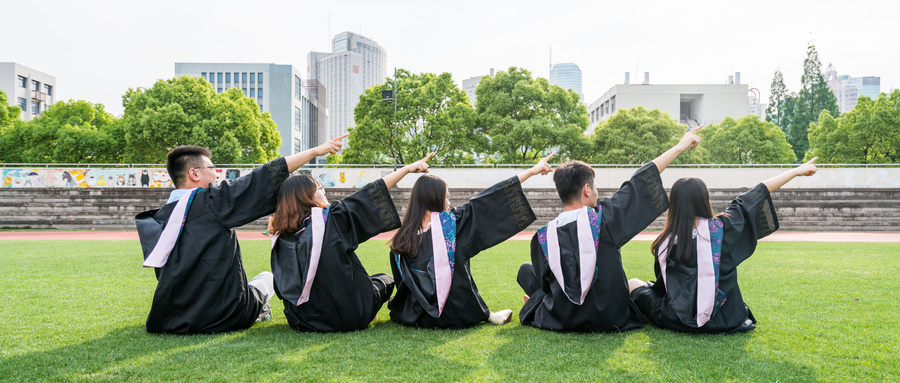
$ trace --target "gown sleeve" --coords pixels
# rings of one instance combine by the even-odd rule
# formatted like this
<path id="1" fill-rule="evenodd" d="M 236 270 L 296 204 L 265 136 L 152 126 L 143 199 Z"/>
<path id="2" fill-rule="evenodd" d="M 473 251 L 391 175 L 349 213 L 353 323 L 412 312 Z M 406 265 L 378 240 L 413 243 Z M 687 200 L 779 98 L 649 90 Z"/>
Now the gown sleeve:
<path id="1" fill-rule="evenodd" d="M 658 170 L 655 164 L 651 162 L 641 167 L 630 179 L 624 183 L 614 195 L 601 201 L 600 206 L 602 210 L 601 241 L 606 237 L 617 247 L 621 247 L 642 231 L 664 212 L 668 209 L 668 199 Z"/>
<path id="2" fill-rule="evenodd" d="M 735 198 L 725 212 L 720 216 L 724 225 L 723 254 L 729 254 L 734 267 L 750 257 L 755 250 L 758 240 L 776 231 L 779 226 L 776 213 L 768 189 L 764 184 L 760 183 L 749 191 Z"/>
<path id="3" fill-rule="evenodd" d="M 209 199 L 209 204 L 212 212 L 225 227 L 232 228 L 242 226 L 274 212 L 276 205 L 277 194 L 282 182 L 290 176 L 284 158 L 278 158 L 255 169 L 249 174 L 238 179 L 232 183 L 223 182 L 220 186 L 210 188 L 205 197 Z"/>
<path id="4" fill-rule="evenodd" d="M 400 224 L 400 219 L 387 187 L 382 179 L 378 179 L 338 202 L 333 203 L 329 216 L 335 218 L 339 234 L 350 246 L 354 247 L 380 233 L 398 228 Z"/>
<path id="5" fill-rule="evenodd" d="M 457 253 L 472 256 L 483 250 L 487 249 L 500 243 L 526 228 L 535 221 L 536 217 L 521 187 L 518 177 L 513 177 L 496 184 L 481 192 L 465 204 L 452 210 L 457 219 L 457 235 L 456 239 Z"/>

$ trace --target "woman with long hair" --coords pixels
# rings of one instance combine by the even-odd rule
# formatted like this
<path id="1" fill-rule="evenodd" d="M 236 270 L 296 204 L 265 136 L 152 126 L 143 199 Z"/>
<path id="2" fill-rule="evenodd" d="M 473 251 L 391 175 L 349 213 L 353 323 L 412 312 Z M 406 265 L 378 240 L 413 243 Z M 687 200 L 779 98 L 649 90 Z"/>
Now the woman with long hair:
<path id="1" fill-rule="evenodd" d="M 333 332 L 353 331 L 367 328 L 393 291 L 394 279 L 386 274 L 369 275 L 355 253 L 359 244 L 380 233 L 400 227 L 400 219 L 388 190 L 409 173 L 429 172 L 427 162 L 434 153 L 423 158 L 363 187 L 350 196 L 329 204 L 322 186 L 310 174 L 288 177 L 278 192 L 277 207 L 271 222 L 273 233 L 271 259 L 276 294 L 284 302 L 284 312 L 291 327 L 300 331 Z"/>
<path id="2" fill-rule="evenodd" d="M 709 192 L 704 182 L 696 178 L 683 178 L 676 181 L 671 188 L 669 209 L 663 231 L 651 245 L 651 251 L 655 258 L 654 266 L 656 281 L 644 283 L 636 278 L 629 281 L 632 297 L 643 314 L 653 323 L 661 327 L 684 332 L 726 333 L 750 331 L 755 327 L 756 319 L 744 302 L 738 285 L 736 267 L 753 254 L 758 240 L 778 230 L 778 221 L 770 194 L 795 177 L 815 175 L 814 158 L 806 163 L 765 181 L 734 199 L 726 211 L 714 216 L 709 200 Z"/>
<path id="3" fill-rule="evenodd" d="M 392 320 L 403 325 L 430 328 L 467 328 L 484 321 L 500 324 L 508 323 L 512 315 L 512 310 L 491 312 L 479 293 L 470 269 L 470 259 L 482 251 L 500 243 L 524 229 L 536 219 L 522 190 L 521 183 L 534 175 L 552 172 L 547 162 L 554 154 L 550 154 L 534 166 L 481 192 L 462 206 L 451 209 L 447 182 L 437 177 L 426 175 L 419 178 L 413 187 L 402 224 L 390 243 L 391 252 L 390 257 L 394 279 L 398 281 L 397 292 L 388 304 Z"/>

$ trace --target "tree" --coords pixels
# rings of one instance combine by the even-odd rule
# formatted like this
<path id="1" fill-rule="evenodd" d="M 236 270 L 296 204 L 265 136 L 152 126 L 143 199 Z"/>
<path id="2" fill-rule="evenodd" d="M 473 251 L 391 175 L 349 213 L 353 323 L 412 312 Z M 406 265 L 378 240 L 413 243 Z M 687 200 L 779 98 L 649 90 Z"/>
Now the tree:
<path id="1" fill-rule="evenodd" d="M 49 163 L 101 163 L 120 162 L 122 158 L 121 154 L 124 147 L 124 142 L 115 117 L 105 111 L 103 105 L 78 100 L 57 102 L 33 120 L 18 124 L 6 132 L 4 145 L 14 149 L 6 156 L 14 162 Z"/>
<path id="2" fill-rule="evenodd" d="M 651 161 L 675 145 L 687 130 L 686 126 L 680 124 L 666 113 L 662 112 L 658 109 L 648 111 L 642 105 L 629 109 L 620 109 L 610 118 L 599 125 L 591 139 L 593 144 L 593 155 L 590 159 L 591 163 L 606 164 L 641 164 Z M 704 163 L 705 150 L 701 149 L 680 155 L 676 163 Z"/>
<path id="3" fill-rule="evenodd" d="M 807 158 L 818 156 L 821 163 L 859 163 L 863 164 L 880 163 L 895 163 L 900 162 L 900 104 L 900 90 L 895 90 L 889 96 L 883 93 L 874 101 L 866 96 L 860 97 L 854 109 L 835 119 L 827 110 L 821 112 L 817 123 L 812 124 L 809 131 L 809 142 L 812 147 Z"/>
<path id="4" fill-rule="evenodd" d="M 173 148 L 183 145 L 197 145 L 209 148 L 212 154 L 211 160 L 216 163 L 262 163 L 278 157 L 281 140 L 276 126 L 268 112 L 261 113 L 257 104 L 235 87 L 217 95 L 207 80 L 198 77 L 182 76 L 182 77 L 159 81 L 150 89 L 129 89 L 123 97 L 124 113 L 122 119 L 127 145 L 125 156 L 126 162 L 153 163 L 164 163 L 167 153 Z"/>
<path id="5" fill-rule="evenodd" d="M 9 105 L 9 101 L 4 91 L 0 91 L 0 134 L 1 136 L 4 129 L 14 126 L 17 121 L 20 121 L 21 109 L 17 106 L 13 106 Z"/>
<path id="6" fill-rule="evenodd" d="M 537 162 L 546 152 L 555 149 L 561 157 L 581 157 L 589 147 L 589 142 L 584 132 L 589 123 L 586 109 L 577 93 L 555 86 L 551 86 L 547 80 L 542 78 L 533 79 L 529 71 L 511 66 L 507 72 L 500 71 L 493 77 L 484 77 L 476 89 L 477 101 L 476 109 L 478 124 L 490 137 L 492 150 L 497 154 L 499 162 L 514 163 Z"/>
<path id="7" fill-rule="evenodd" d="M 712 124 L 702 129 L 698 133 L 702 139 L 700 145 L 708 150 L 710 162 L 721 164 L 753 164 L 792 163 L 796 161 L 795 155 L 783 132 L 772 122 L 761 121 L 757 116 L 750 115 L 736 120 L 728 116 L 720 124 Z"/>
<path id="8" fill-rule="evenodd" d="M 797 158 L 803 158 L 809 147 L 808 136 L 808 130 L 811 123 L 816 121 L 823 110 L 827 110 L 834 116 L 840 116 L 836 98 L 825 82 L 817 52 L 814 45 L 810 43 L 807 52 L 807 56 L 804 62 L 804 72 L 801 78 L 802 87 L 797 99 L 788 131 L 788 142 L 792 145 Z"/>
<path id="9" fill-rule="evenodd" d="M 782 73 L 779 68 L 775 72 L 770 88 L 770 93 L 771 93 L 768 106 L 766 110 L 766 121 L 771 122 L 780 127 L 783 131 L 787 131 L 787 126 L 781 124 L 785 113 L 785 101 L 787 97 L 789 97 L 788 91 L 784 83 Z"/>
<path id="10" fill-rule="evenodd" d="M 395 114 L 393 104 L 382 100 L 382 91 L 392 90 L 393 79 L 387 79 L 386 83 L 370 87 L 361 97 L 354 111 L 355 127 L 349 129 L 348 148 L 342 151 L 341 162 L 346 163 L 391 163 L 396 157 L 398 165 L 416 161 L 433 151 L 437 152 L 430 163 L 474 163 L 474 154 L 487 146 L 487 140 L 475 125 L 475 115 L 465 93 L 455 84 L 450 73 L 434 74 L 428 73 L 416 74 L 400 69 L 398 73 Z"/>

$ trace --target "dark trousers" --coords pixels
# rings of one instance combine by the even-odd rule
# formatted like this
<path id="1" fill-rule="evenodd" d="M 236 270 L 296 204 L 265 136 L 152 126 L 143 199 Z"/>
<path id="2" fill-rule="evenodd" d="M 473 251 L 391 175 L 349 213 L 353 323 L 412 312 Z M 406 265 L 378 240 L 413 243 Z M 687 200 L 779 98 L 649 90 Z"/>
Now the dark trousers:
<path id="1" fill-rule="evenodd" d="M 535 292 L 540 289 L 540 285 L 537 278 L 534 273 L 533 265 L 529 262 L 528 262 L 521 265 L 517 276 L 517 281 L 521 288 L 524 290 L 525 294 L 531 296 Z"/>
<path id="2" fill-rule="evenodd" d="M 394 288 L 394 280 L 392 276 L 384 273 L 381 273 L 369 276 L 373 286 L 374 293 L 379 302 L 379 308 L 389 300 Z"/>

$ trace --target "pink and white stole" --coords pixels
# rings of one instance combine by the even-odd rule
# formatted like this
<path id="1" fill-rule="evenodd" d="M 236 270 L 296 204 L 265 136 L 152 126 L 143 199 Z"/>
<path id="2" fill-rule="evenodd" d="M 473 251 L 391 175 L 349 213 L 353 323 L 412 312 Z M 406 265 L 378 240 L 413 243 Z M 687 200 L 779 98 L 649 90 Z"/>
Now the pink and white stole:
<path id="1" fill-rule="evenodd" d="M 698 272 L 697 279 L 697 327 L 702 327 L 710 320 L 713 310 L 716 294 L 716 290 L 715 269 L 714 269 L 708 219 L 704 218 L 700 218 L 696 229 L 697 231 L 696 245 L 697 251 L 697 266 Z M 669 285 L 666 280 L 666 262 L 671 236 L 663 240 L 663 245 L 659 251 L 658 257 L 663 280 L 667 290 Z"/>
<path id="2" fill-rule="evenodd" d="M 449 294 L 452 278 L 452 271 L 449 263 L 448 250 L 440 220 L 440 214 L 432 211 L 430 215 L 431 219 L 430 225 L 432 238 L 433 256 L 435 271 L 435 284 L 439 314 L 441 314 Z"/>
<path id="3" fill-rule="evenodd" d="M 143 267 L 152 267 L 156 268 L 163 267 L 166 263 L 171 252 L 180 234 L 185 221 L 190 200 L 194 195 L 197 188 L 192 188 L 183 194 L 176 204 L 154 248 L 143 264 Z"/>
<path id="4" fill-rule="evenodd" d="M 581 295 L 578 301 L 573 300 L 566 292 L 560 259 L 560 250 L 557 229 L 557 222 L 558 218 L 548 222 L 547 235 L 548 264 L 564 294 L 574 303 L 578 305 L 582 304 L 591 286 L 593 280 L 597 254 L 595 248 L 588 215 L 588 207 L 582 207 L 577 216 L 576 221 L 579 252 Z"/>
<path id="5" fill-rule="evenodd" d="M 323 214 L 323 209 L 319 207 L 312 207 L 310 213 L 312 224 L 312 246 L 308 271 L 301 295 L 296 304 L 296 307 L 308 301 L 311 287 L 316 275 L 321 254 L 325 226 Z M 271 244 L 273 250 L 281 233 L 276 232 L 273 236 Z"/>

